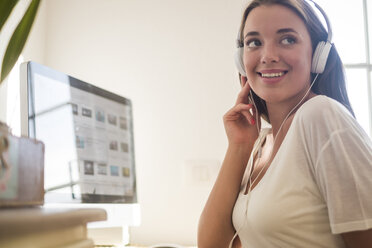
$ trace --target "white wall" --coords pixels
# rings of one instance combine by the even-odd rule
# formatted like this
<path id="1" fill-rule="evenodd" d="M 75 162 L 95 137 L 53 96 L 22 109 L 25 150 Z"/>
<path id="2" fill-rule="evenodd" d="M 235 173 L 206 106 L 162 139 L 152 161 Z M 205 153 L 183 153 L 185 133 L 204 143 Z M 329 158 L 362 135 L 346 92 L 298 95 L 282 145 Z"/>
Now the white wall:
<path id="1" fill-rule="evenodd" d="M 149 244 L 168 242 L 190 245 L 196 244 L 196 232 L 198 219 L 224 155 L 226 146 L 226 140 L 223 127 L 222 116 L 233 104 L 239 88 L 236 71 L 233 62 L 236 35 L 245 1 L 214 0 L 47 0 L 46 5 L 45 21 L 41 25 L 45 25 L 45 37 L 42 62 L 48 66 L 129 98 L 133 101 L 134 113 L 135 143 L 139 201 L 141 205 L 142 225 L 131 229 L 132 243 Z M 28 42 L 28 46 L 41 46 L 34 42 Z"/>
<path id="2" fill-rule="evenodd" d="M 44 65 L 45 61 L 46 49 L 45 49 L 47 33 L 46 25 L 47 23 L 46 15 L 47 11 L 46 6 L 47 1 L 41 1 L 40 5 L 38 10 L 37 17 L 34 22 L 33 26 L 27 41 L 24 49 L 22 52 L 23 61 L 27 61 L 31 60 Z"/>

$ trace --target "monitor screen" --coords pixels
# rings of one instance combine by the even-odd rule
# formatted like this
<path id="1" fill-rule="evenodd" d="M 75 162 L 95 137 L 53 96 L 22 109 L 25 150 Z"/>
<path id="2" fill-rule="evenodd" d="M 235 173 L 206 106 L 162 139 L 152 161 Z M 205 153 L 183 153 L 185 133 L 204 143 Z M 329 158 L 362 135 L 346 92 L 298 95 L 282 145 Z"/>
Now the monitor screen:
<path id="1" fill-rule="evenodd" d="M 25 103 L 21 103 L 21 134 L 43 141 L 45 145 L 45 175 L 44 179 L 45 195 L 45 202 L 82 203 L 136 203 L 137 199 L 135 165 L 132 108 L 132 102 L 126 98 L 92 85 L 88 83 L 34 62 L 27 62 L 21 65 L 21 99 L 27 99 Z"/>

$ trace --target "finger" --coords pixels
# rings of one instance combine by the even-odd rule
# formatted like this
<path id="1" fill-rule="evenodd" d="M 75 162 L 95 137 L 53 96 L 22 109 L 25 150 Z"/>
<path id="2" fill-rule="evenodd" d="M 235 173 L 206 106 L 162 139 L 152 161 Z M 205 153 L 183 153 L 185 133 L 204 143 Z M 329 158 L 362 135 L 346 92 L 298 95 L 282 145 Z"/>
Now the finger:
<path id="1" fill-rule="evenodd" d="M 253 101 L 254 101 L 251 95 L 250 97 L 253 107 L 251 109 L 251 113 L 255 118 L 259 117 L 257 115 L 259 114 L 256 108 L 256 106 Z"/>
<path id="2" fill-rule="evenodd" d="M 238 95 L 236 102 L 236 105 L 240 103 L 248 103 L 249 101 L 248 96 L 250 92 L 251 87 L 250 86 L 248 82 L 246 80 L 246 82 L 242 88 L 239 94 Z"/>
<path id="3" fill-rule="evenodd" d="M 252 104 L 245 104 L 241 103 L 237 105 L 236 105 L 229 110 L 225 115 L 224 117 L 228 119 L 235 119 L 239 114 L 240 116 L 242 111 L 247 111 L 252 115 L 250 112 L 250 111 L 253 107 Z"/>
<path id="4" fill-rule="evenodd" d="M 236 105 L 225 114 L 224 119 L 227 121 L 235 121 L 244 116 L 244 117 L 250 124 L 254 125 L 255 123 L 255 118 L 252 114 L 251 112 L 253 109 L 254 108 L 252 104 L 245 104 L 241 103 L 237 105 Z"/>
<path id="5" fill-rule="evenodd" d="M 243 110 L 242 112 L 241 110 L 241 113 L 251 125 L 255 125 L 256 124 L 255 117 L 250 113 L 252 112 L 248 111 Z"/>
<path id="6" fill-rule="evenodd" d="M 260 114 L 256 108 L 257 107 L 253 105 L 253 107 L 251 109 L 252 112 L 251 113 L 254 118 L 258 123 L 259 124 L 257 124 L 260 130 L 261 127 L 261 118 Z"/>

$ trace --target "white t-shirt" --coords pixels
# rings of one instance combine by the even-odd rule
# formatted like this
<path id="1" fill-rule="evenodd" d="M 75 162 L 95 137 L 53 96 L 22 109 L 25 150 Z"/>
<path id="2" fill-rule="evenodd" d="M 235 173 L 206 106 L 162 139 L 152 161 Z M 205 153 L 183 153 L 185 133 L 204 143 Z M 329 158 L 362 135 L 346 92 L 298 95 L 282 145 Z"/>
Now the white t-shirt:
<path id="1" fill-rule="evenodd" d="M 372 228 L 372 143 L 368 136 L 362 129 L 344 106 L 329 97 L 319 95 L 312 98 L 306 102 L 299 108 L 281 145 L 270 166 L 261 180 L 253 190 L 248 195 L 244 195 L 249 169 L 248 164 L 241 186 L 241 191 L 235 204 L 232 217 L 234 226 L 238 234 L 244 248 L 283 247 L 287 248 L 292 247 L 345 247 L 340 233 L 359 230 L 364 230 Z M 254 150 L 260 145 L 260 141 L 256 142 Z M 267 131 L 263 131 L 261 137 L 266 135 Z"/>

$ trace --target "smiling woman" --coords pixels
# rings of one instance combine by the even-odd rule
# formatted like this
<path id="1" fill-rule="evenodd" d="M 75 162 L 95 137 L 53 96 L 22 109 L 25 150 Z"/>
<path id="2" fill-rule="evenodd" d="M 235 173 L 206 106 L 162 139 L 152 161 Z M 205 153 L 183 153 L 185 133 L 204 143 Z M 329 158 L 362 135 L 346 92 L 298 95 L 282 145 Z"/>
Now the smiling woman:
<path id="1" fill-rule="evenodd" d="M 372 182 L 364 176 L 372 171 L 372 142 L 355 119 L 347 95 L 341 59 L 331 41 L 332 35 L 328 19 L 322 9 L 314 3 L 324 16 L 328 27 L 326 31 L 308 1 L 300 0 L 253 0 L 245 10 L 240 31 L 239 64 L 242 88 L 235 105 L 223 117 L 229 144 L 221 170 L 200 219 L 198 241 L 200 247 L 226 247 L 231 246 L 254 247 L 372 247 L 372 203 L 369 194 Z M 270 123 L 271 128 L 261 128 L 260 116 Z"/>

